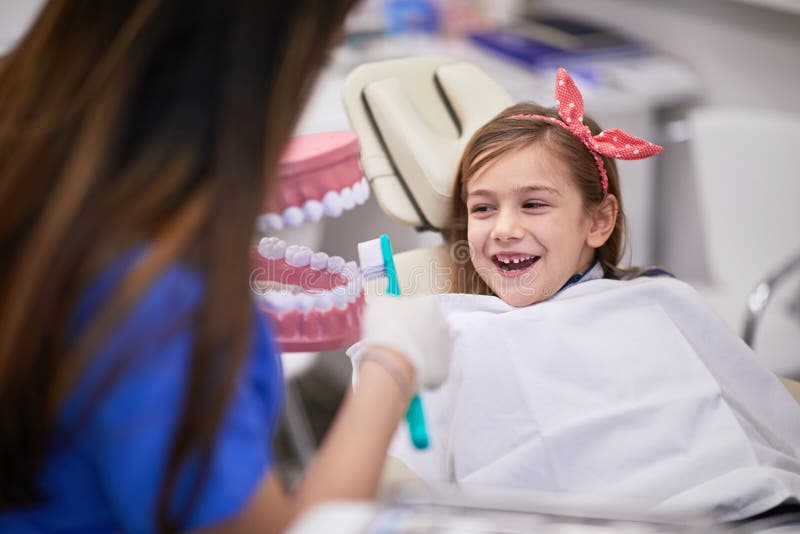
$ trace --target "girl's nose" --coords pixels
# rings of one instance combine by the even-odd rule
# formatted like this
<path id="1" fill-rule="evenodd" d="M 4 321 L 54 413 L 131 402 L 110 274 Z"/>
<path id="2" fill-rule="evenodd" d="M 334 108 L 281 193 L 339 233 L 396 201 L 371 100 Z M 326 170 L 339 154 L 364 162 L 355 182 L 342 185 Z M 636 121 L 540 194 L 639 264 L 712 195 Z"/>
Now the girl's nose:
<path id="1" fill-rule="evenodd" d="M 516 214 L 508 210 L 500 212 L 495 219 L 495 223 L 492 229 L 492 239 L 500 241 L 514 240 L 522 238 L 523 233 L 523 229 Z"/>

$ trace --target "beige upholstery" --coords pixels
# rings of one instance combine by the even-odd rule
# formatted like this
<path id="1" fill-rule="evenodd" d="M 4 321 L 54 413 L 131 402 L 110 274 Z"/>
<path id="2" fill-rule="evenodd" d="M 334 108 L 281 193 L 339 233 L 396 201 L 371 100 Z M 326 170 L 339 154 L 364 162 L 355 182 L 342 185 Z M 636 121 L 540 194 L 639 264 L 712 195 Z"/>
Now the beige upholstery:
<path id="1" fill-rule="evenodd" d="M 413 471 L 401 461 L 395 457 L 387 456 L 382 472 L 378 490 L 380 495 L 390 495 L 402 487 L 410 484 L 425 485 L 425 482 Z"/>
<path id="2" fill-rule="evenodd" d="M 362 167 L 381 209 L 395 220 L 420 228 L 440 229 L 445 226 L 449 213 L 455 172 L 461 152 L 475 130 L 513 102 L 505 90 L 474 65 L 445 58 L 427 58 L 423 57 L 386 61 L 361 65 L 347 77 L 343 90 L 343 103 L 352 126 L 359 136 Z"/>
<path id="3" fill-rule="evenodd" d="M 783 384 L 798 403 L 800 403 L 800 381 L 796 381 L 791 379 L 779 377 Z"/>
<path id="4" fill-rule="evenodd" d="M 396 254 L 394 256 L 400 290 L 402 295 L 417 295 L 447 293 L 452 291 L 453 260 L 458 258 L 451 258 L 449 246 L 445 245 L 435 247 L 419 249 Z M 384 294 L 387 283 L 387 278 L 383 277 L 366 283 L 365 290 L 367 301 L 373 296 Z"/>

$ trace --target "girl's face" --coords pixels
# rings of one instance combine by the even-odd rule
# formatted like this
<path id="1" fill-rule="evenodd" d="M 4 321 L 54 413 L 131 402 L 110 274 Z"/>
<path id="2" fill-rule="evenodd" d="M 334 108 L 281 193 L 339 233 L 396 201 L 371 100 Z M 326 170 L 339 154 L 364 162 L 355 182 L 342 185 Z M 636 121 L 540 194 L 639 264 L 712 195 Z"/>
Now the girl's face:
<path id="1" fill-rule="evenodd" d="M 589 244 L 593 224 L 592 217 L 586 214 L 580 193 L 571 176 L 569 167 L 555 155 L 537 144 L 508 153 L 480 170 L 467 183 L 468 240 L 472 250 L 472 262 L 477 272 L 493 292 L 509 304 L 518 307 L 530 305 L 550 298 L 575 274 L 588 269 L 594 258 L 595 249 Z"/>

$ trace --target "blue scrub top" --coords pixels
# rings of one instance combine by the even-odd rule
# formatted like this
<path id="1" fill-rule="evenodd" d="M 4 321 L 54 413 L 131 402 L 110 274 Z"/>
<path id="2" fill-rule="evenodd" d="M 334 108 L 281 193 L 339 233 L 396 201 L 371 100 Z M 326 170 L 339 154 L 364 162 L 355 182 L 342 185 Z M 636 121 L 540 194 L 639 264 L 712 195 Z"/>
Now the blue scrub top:
<path id="1" fill-rule="evenodd" d="M 187 266 L 176 265 L 166 270 L 149 288 L 137 305 L 112 334 L 61 411 L 54 441 L 39 478 L 39 486 L 48 499 L 42 506 L 0 514 L 0 532 L 150 532 L 155 530 L 155 510 L 171 442 L 180 417 L 182 400 L 187 381 L 193 334 L 191 326 L 179 321 L 199 305 L 203 290 L 203 280 Z M 209 473 L 184 528 L 194 528 L 223 521 L 239 512 L 273 464 L 271 447 L 283 396 L 282 373 L 279 356 L 264 318 L 254 309 L 254 325 L 249 355 L 222 423 L 211 455 Z M 103 301 L 142 250 L 113 264 L 82 296 L 72 330 L 78 333 L 101 307 Z M 81 408 L 94 384 L 123 356 L 133 355 L 132 362 L 80 425 Z M 176 505 L 188 496 L 195 469 L 190 465 L 179 477 Z M 66 438 L 75 427 L 82 429 L 72 440 Z"/>

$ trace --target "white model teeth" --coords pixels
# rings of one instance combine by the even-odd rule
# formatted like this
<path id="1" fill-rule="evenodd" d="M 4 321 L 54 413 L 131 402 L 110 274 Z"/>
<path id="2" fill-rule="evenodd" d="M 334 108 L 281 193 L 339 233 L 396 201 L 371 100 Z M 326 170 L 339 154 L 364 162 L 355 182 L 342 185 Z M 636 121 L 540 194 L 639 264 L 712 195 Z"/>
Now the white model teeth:
<path id="1" fill-rule="evenodd" d="M 342 273 L 347 280 L 348 298 L 349 302 L 354 302 L 361 291 L 362 276 L 359 267 L 355 261 L 351 261 L 346 263 Z"/>
<path id="2" fill-rule="evenodd" d="M 329 311 L 335 306 L 343 311 L 360 297 L 362 289 L 362 274 L 357 263 L 353 261 L 347 262 L 340 256 L 329 257 L 325 252 L 313 252 L 308 246 L 291 245 L 287 246 L 286 242 L 276 237 L 264 237 L 259 242 L 257 248 L 259 255 L 274 260 L 284 259 L 288 265 L 295 267 L 309 267 L 318 271 L 326 270 L 332 274 L 340 274 L 346 278 L 346 285 L 335 286 L 332 290 L 305 293 L 297 288 L 293 290 L 285 289 L 268 290 L 263 296 L 264 306 L 281 314 L 296 309 L 302 312 L 318 309 L 322 311 Z"/>
<path id="3" fill-rule="evenodd" d="M 295 267 L 304 267 L 309 265 L 313 251 L 309 247 L 305 246 L 290 245 L 286 249 L 285 260 L 288 265 Z"/>
<path id="4" fill-rule="evenodd" d="M 305 202 L 303 206 L 303 212 L 305 216 L 305 220 L 309 222 L 314 223 L 319 222 L 324 214 L 324 207 L 320 201 L 311 199 Z"/>
<path id="5" fill-rule="evenodd" d="M 257 218 L 256 226 L 259 231 L 263 233 L 271 230 L 276 231 L 283 229 L 283 220 L 280 215 L 273 213 L 268 213 L 262 215 Z"/>
<path id="6" fill-rule="evenodd" d="M 272 290 L 263 294 L 263 301 L 267 308 L 280 313 L 288 312 L 296 309 L 301 312 L 306 312 L 316 309 L 323 311 L 328 311 L 335 307 L 343 311 L 360 297 L 360 293 L 352 293 L 352 286 L 338 286 L 331 290 L 314 293 L 295 293 L 285 290 Z"/>
<path id="7" fill-rule="evenodd" d="M 305 216 L 302 210 L 298 207 L 292 206 L 285 210 L 282 217 L 284 225 L 288 228 L 295 228 L 301 225 L 305 219 Z"/>
<path id="8" fill-rule="evenodd" d="M 366 202 L 369 196 L 369 186 L 366 179 L 362 179 L 351 187 L 354 199 L 357 205 L 361 205 Z"/>
<path id="9" fill-rule="evenodd" d="M 326 270 L 328 261 L 329 258 L 327 254 L 323 252 L 317 252 L 311 255 L 310 264 L 310 268 L 317 270 Z"/>
<path id="10" fill-rule="evenodd" d="M 286 242 L 275 237 L 267 237 L 261 239 L 258 246 L 258 252 L 265 258 L 276 260 L 284 258 L 286 252 L 287 246 Z"/>
<path id="11" fill-rule="evenodd" d="M 339 217 L 343 211 L 342 199 L 339 194 L 333 191 L 328 191 L 324 196 L 322 200 L 325 215 L 335 218 Z"/>
<path id="12" fill-rule="evenodd" d="M 328 259 L 327 264 L 327 269 L 330 273 L 337 274 L 341 273 L 345 266 L 346 262 L 342 257 L 338 256 L 333 256 Z"/>
<path id="13" fill-rule="evenodd" d="M 314 297 L 310 295 L 301 293 L 296 295 L 295 296 L 295 303 L 297 307 L 300 311 L 305 312 L 310 311 L 314 306 Z"/>
<path id="14" fill-rule="evenodd" d="M 271 249 L 270 247 L 278 240 L 274 237 L 265 237 L 260 240 L 257 249 L 259 253 L 262 257 L 269 257 L 268 255 Z"/>
<path id="15" fill-rule="evenodd" d="M 332 190 L 325 193 L 321 201 L 314 199 L 306 200 L 301 207 L 291 206 L 285 209 L 281 214 L 275 213 L 267 213 L 260 216 L 257 221 L 257 229 L 261 232 L 277 231 L 286 228 L 296 228 L 305 222 L 316 223 L 320 221 L 323 215 L 334 218 L 339 217 L 344 212 L 363 204 L 369 199 L 370 189 L 366 177 L 361 180 L 339 191 Z"/>
<path id="16" fill-rule="evenodd" d="M 314 295 L 314 307 L 315 307 L 323 311 L 327 311 L 333 308 L 333 303 L 331 293 L 325 292 Z"/>
<path id="17" fill-rule="evenodd" d="M 287 246 L 285 241 L 276 237 L 264 237 L 259 242 L 257 249 L 260 255 L 268 259 L 276 260 L 283 259 L 291 266 L 300 267 L 310 266 L 316 270 L 326 270 L 333 274 L 340 274 L 347 267 L 356 279 L 360 278 L 360 272 L 356 262 L 347 262 L 340 256 L 329 257 L 325 252 L 313 252 L 308 246 L 291 245 Z"/>
<path id="18" fill-rule="evenodd" d="M 291 310 L 295 307 L 295 299 L 293 295 L 282 292 L 270 292 L 265 295 L 264 300 L 268 308 L 269 308 L 278 312 L 287 312 Z"/>
<path id="19" fill-rule="evenodd" d="M 339 192 L 343 210 L 351 210 L 356 206 L 355 201 L 351 187 L 346 187 Z"/>
<path id="20" fill-rule="evenodd" d="M 334 306 L 341 310 L 345 310 L 348 305 L 348 296 L 345 291 L 341 290 L 330 292 L 331 296 Z"/>
<path id="21" fill-rule="evenodd" d="M 295 255 L 297 251 L 300 247 L 299 245 L 288 245 L 285 251 L 284 259 L 287 263 L 291 265 L 294 260 Z"/>

